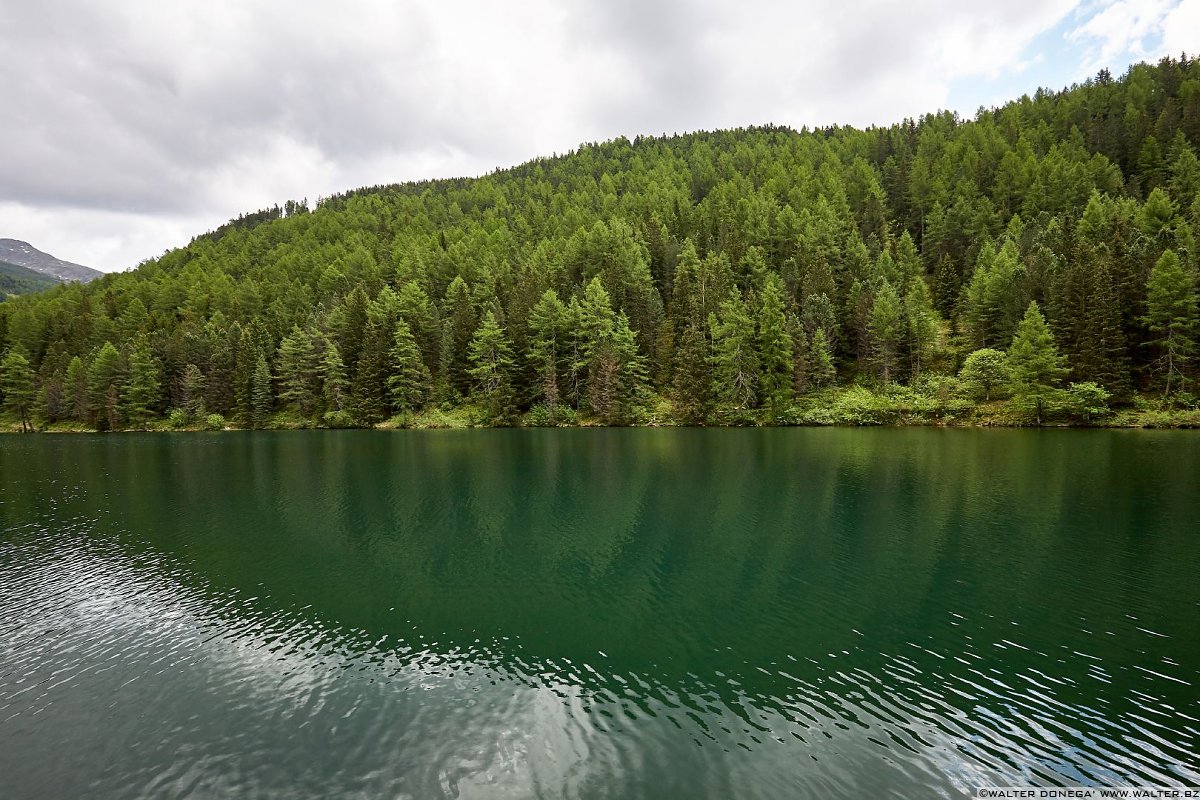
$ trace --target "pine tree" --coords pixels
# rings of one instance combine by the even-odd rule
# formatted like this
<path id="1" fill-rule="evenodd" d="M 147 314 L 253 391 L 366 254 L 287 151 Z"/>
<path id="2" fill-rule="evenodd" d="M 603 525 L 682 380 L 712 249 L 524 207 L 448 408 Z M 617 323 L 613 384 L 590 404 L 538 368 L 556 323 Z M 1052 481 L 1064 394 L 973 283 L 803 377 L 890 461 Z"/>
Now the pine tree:
<path id="1" fill-rule="evenodd" d="M 809 373 L 808 383 L 810 388 L 817 390 L 835 385 L 836 381 L 836 369 L 831 350 L 823 328 L 819 327 L 813 333 L 809 344 L 810 352 L 807 362 Z"/>
<path id="2" fill-rule="evenodd" d="M 181 406 L 190 421 L 197 421 L 205 414 L 206 380 L 201 370 L 194 364 L 188 363 L 180 380 L 180 387 L 178 395 Z"/>
<path id="3" fill-rule="evenodd" d="M 1018 401 L 1031 404 L 1035 412 L 1036 420 L 1040 426 L 1046 415 L 1047 407 L 1067 370 L 1064 357 L 1058 354 L 1054 339 L 1036 303 L 1031 301 L 1018 327 L 1008 352 L 1008 363 L 1011 392 Z"/>
<path id="4" fill-rule="evenodd" d="M 389 372 L 390 351 L 394 344 L 394 327 L 389 331 L 389 322 L 384 318 L 371 318 L 367 324 L 356 370 L 351 383 L 351 389 L 354 413 L 363 422 L 373 425 L 386 417 L 387 380 Z"/>
<path id="5" fill-rule="evenodd" d="M 739 292 L 735 288 L 720 306 L 719 316 L 711 317 L 709 325 L 713 343 L 713 390 L 719 402 L 740 410 L 751 408 L 757 405 L 757 394 L 759 379 L 759 359 L 755 344 L 755 327 L 748 308 Z"/>
<path id="6" fill-rule="evenodd" d="M 68 365 L 64 381 L 65 401 L 67 413 L 70 418 L 82 422 L 88 419 L 89 400 L 88 381 L 88 371 L 80 357 L 76 355 L 71 360 Z"/>
<path id="7" fill-rule="evenodd" d="M 1163 355 L 1155 362 L 1156 371 L 1163 376 L 1164 394 L 1170 394 L 1173 386 L 1183 388 L 1186 377 L 1185 368 L 1195 352 L 1195 333 L 1200 317 L 1197 310 L 1198 300 L 1196 274 L 1185 266 L 1174 251 L 1168 250 L 1159 258 L 1151 272 L 1147 284 L 1147 313 L 1143 320 L 1149 330 L 1158 337 L 1148 342 Z"/>
<path id="8" fill-rule="evenodd" d="M 271 374 L 265 357 L 261 355 L 257 359 L 251 381 L 250 402 L 250 419 L 251 427 L 258 429 L 265 428 L 269 420 L 273 403 L 271 380 Z"/>
<path id="9" fill-rule="evenodd" d="M 437 375 L 439 371 L 441 334 L 437 313 L 428 295 L 416 280 L 410 280 L 401 287 L 398 293 L 398 306 L 400 315 L 409 326 L 430 375 Z"/>
<path id="10" fill-rule="evenodd" d="M 876 292 L 868 320 L 868 331 L 871 345 L 872 359 L 879 370 L 881 378 L 885 384 L 890 381 L 904 330 L 904 322 L 900 300 L 895 290 L 890 283 L 885 280 L 881 288 Z"/>
<path id="11" fill-rule="evenodd" d="M 442 355 L 443 380 L 448 390 L 464 398 L 469 392 L 472 384 L 468 348 L 474 333 L 478 327 L 475 312 L 466 282 L 460 277 L 456 277 L 447 288 L 444 303 L 444 327 L 441 351 Z"/>
<path id="12" fill-rule="evenodd" d="M 250 424 L 253 412 L 252 393 L 255 367 L 261 355 L 251 326 L 246 326 L 240 331 L 235 357 L 235 367 L 233 377 L 233 389 L 235 404 L 235 412 L 241 424 Z"/>
<path id="13" fill-rule="evenodd" d="M 291 404 L 302 417 L 310 417 L 315 408 L 318 380 L 318 365 L 316 349 L 311 334 L 294 324 L 290 334 L 282 339 L 276 354 L 276 376 L 280 384 L 279 400 Z"/>
<path id="14" fill-rule="evenodd" d="M 0 364 L 0 392 L 3 396 L 5 409 L 19 416 L 23 433 L 31 429 L 29 422 L 29 413 L 35 396 L 34 377 L 33 370 L 24 351 L 18 346 L 9 350 Z"/>
<path id="15" fill-rule="evenodd" d="M 469 343 L 468 349 L 471 367 L 468 372 L 474 383 L 474 391 L 494 421 L 507 421 L 512 412 L 511 373 L 514 366 L 511 344 L 496 320 L 494 312 L 489 310 Z"/>
<path id="16" fill-rule="evenodd" d="M 325 413 L 345 412 L 348 387 L 345 367 L 338 348 L 336 342 L 326 337 L 323 341 L 323 353 L 319 367 L 322 390 L 320 395 Z"/>
<path id="17" fill-rule="evenodd" d="M 906 327 L 906 342 L 910 363 L 910 377 L 915 380 L 919 378 L 937 339 L 939 324 L 936 311 L 934 311 L 928 289 L 923 278 L 918 277 L 910 281 L 903 303 Z"/>
<path id="18" fill-rule="evenodd" d="M 89 372 L 88 381 L 90 400 L 89 416 L 96 421 L 99 430 L 116 430 L 119 426 L 119 398 L 124 386 L 124 369 L 119 352 L 112 342 L 106 341 L 93 360 Z"/>
<path id="19" fill-rule="evenodd" d="M 782 289 L 779 278 L 772 274 L 764 281 L 758 322 L 757 343 L 759 354 L 761 396 L 771 418 L 780 415 L 792 398 L 793 344 L 787 330 Z"/>
<path id="20" fill-rule="evenodd" d="M 129 354 L 129 379 L 124 398 L 124 414 L 135 425 L 143 425 L 153 414 L 161 399 L 160 368 L 144 337 L 139 337 Z"/>
<path id="21" fill-rule="evenodd" d="M 533 393 L 534 399 L 543 399 L 549 412 L 551 425 L 556 422 L 556 410 L 560 399 L 559 376 L 563 369 L 563 363 L 567 348 L 569 332 L 567 309 L 552 289 L 547 289 L 529 315 L 530 343 L 530 362 L 537 375 Z"/>
<path id="22" fill-rule="evenodd" d="M 419 348 L 409 325 L 402 318 L 396 324 L 391 355 L 391 369 L 387 381 L 390 399 L 393 409 L 399 412 L 415 411 L 423 406 L 432 392 L 432 382 L 429 370 L 422 358 Z"/>
<path id="23" fill-rule="evenodd" d="M 711 400 L 714 383 L 713 373 L 710 369 L 710 348 L 708 339 L 703 329 L 689 322 L 682 330 L 674 351 L 675 364 L 673 372 L 673 399 L 676 416 L 686 424 L 703 424 L 711 412 Z"/>

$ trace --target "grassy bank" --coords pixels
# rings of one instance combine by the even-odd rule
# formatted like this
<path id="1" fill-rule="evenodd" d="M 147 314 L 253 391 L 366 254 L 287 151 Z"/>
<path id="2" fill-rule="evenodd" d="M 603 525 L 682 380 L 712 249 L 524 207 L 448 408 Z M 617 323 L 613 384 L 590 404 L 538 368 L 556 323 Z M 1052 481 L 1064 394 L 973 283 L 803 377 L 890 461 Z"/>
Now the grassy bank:
<path id="1" fill-rule="evenodd" d="M 669 399 L 656 395 L 648 398 L 628 424 L 637 427 L 870 426 L 1183 428 L 1200 428 L 1200 408 L 1157 396 L 1136 396 L 1118 407 L 1082 407 L 1065 396 L 1047 399 L 1039 422 L 1036 408 L 1030 403 L 1007 399 L 975 401 L 945 390 L 934 383 L 918 389 L 899 385 L 835 388 L 809 394 L 772 416 L 765 409 L 711 409 L 699 420 L 683 420 Z M 289 409 L 272 414 L 260 428 L 275 430 L 352 428 L 397 429 L 453 429 L 503 427 L 600 427 L 602 420 L 563 406 L 554 413 L 542 405 L 522 414 L 496 419 L 480 405 L 462 404 L 400 414 L 376 424 L 362 424 L 346 413 L 326 420 L 306 418 Z M 150 419 L 138 425 L 120 428 L 125 431 L 216 431 L 249 428 L 219 415 L 187 416 L 175 411 L 171 416 Z M 36 431 L 52 433 L 96 432 L 97 428 L 72 420 L 49 423 L 35 418 L 32 422 Z M 20 419 L 12 415 L 0 416 L 1 432 L 21 432 Z"/>

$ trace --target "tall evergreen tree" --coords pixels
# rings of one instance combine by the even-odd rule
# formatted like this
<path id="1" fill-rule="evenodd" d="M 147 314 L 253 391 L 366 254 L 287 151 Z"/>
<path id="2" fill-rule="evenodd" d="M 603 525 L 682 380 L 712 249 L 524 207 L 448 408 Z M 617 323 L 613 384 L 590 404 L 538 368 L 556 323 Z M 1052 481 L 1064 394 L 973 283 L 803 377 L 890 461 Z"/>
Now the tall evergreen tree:
<path id="1" fill-rule="evenodd" d="M 792 342 L 787 330 L 782 289 L 779 279 L 770 274 L 764 282 L 758 319 L 757 343 L 759 352 L 761 396 L 770 416 L 777 417 L 792 399 L 792 377 L 793 363 Z"/>
<path id="2" fill-rule="evenodd" d="M 511 343 L 497 322 L 494 312 L 489 310 L 471 340 L 468 348 L 471 367 L 469 373 L 474 382 L 475 393 L 488 411 L 492 419 L 507 420 L 512 412 L 511 373 L 514 366 Z"/>
<path id="3" fill-rule="evenodd" d="M 34 374 L 26 354 L 18 346 L 9 350 L 0 364 L 0 393 L 3 397 L 4 409 L 20 417 L 22 433 L 30 430 L 29 415 L 35 395 Z"/>
<path id="4" fill-rule="evenodd" d="M 90 400 L 89 417 L 94 419 L 99 430 L 115 430 L 120 427 L 119 403 L 120 395 L 124 387 L 125 371 L 119 351 L 111 341 L 105 341 L 93 360 L 89 372 L 88 380 Z"/>
<path id="5" fill-rule="evenodd" d="M 713 390 L 719 401 L 740 410 L 756 407 L 758 398 L 759 368 L 758 353 L 756 349 L 754 321 L 740 293 L 734 288 L 720 307 L 719 315 L 710 317 L 710 327 L 713 344 Z"/>
<path id="6" fill-rule="evenodd" d="M 560 400 L 560 376 L 564 371 L 564 361 L 567 354 L 569 334 L 569 316 L 566 308 L 554 290 L 548 288 L 538 302 L 531 310 L 529 318 L 530 338 L 530 362 L 537 374 L 532 397 L 543 400 L 549 411 L 552 425 L 556 420 L 556 410 Z"/>
<path id="7" fill-rule="evenodd" d="M 1195 350 L 1195 333 L 1200 320 L 1197 308 L 1198 302 L 1196 274 L 1186 267 L 1174 251 L 1168 250 L 1159 258 L 1151 272 L 1147 284 L 1147 313 L 1144 318 L 1145 325 L 1157 337 L 1148 342 L 1162 354 L 1154 366 L 1163 379 L 1164 392 L 1169 395 L 1173 388 L 1180 388 L 1185 384 L 1186 376 L 1185 368 L 1192 358 Z"/>
<path id="8" fill-rule="evenodd" d="M 83 422 L 88 419 L 89 404 L 88 371 L 82 359 L 77 355 L 72 358 L 68 365 L 64 381 L 65 401 L 66 409 L 69 417 L 77 421 Z"/>
<path id="9" fill-rule="evenodd" d="M 900 299 L 892 285 L 886 279 L 875 295 L 868 321 L 868 330 L 871 344 L 872 358 L 880 374 L 880 378 L 886 383 L 892 380 L 892 374 L 903 335 L 905 322 L 903 318 Z"/>
<path id="10" fill-rule="evenodd" d="M 295 325 L 289 335 L 281 340 L 276 356 L 276 376 L 280 384 L 279 400 L 291 404 L 302 417 L 310 417 L 315 409 L 318 386 L 318 361 L 315 345 L 311 336 L 308 332 Z"/>
<path id="11" fill-rule="evenodd" d="M 272 410 L 273 398 L 270 369 L 264 356 L 259 355 L 251 379 L 250 402 L 250 422 L 252 428 L 259 429 L 266 427 Z"/>
<path id="12" fill-rule="evenodd" d="M 136 341 L 129 355 L 129 382 L 123 399 L 125 416 L 136 426 L 143 426 L 157 410 L 162 395 L 159 365 L 150 350 L 149 345 L 143 336 Z"/>
<path id="13" fill-rule="evenodd" d="M 1052 334 L 1035 301 L 1031 302 L 1018 326 L 1008 353 L 1008 364 L 1011 390 L 1015 398 L 1031 405 L 1039 425 L 1043 422 L 1046 416 L 1048 403 L 1054 395 L 1067 371 L 1064 357 L 1059 354 Z"/>
<path id="14" fill-rule="evenodd" d="M 387 381 L 390 399 L 393 409 L 399 412 L 415 411 L 423 407 L 432 392 L 432 379 L 428 368 L 423 359 L 415 338 L 407 322 L 402 319 L 396 323 L 391 354 L 391 368 Z"/>

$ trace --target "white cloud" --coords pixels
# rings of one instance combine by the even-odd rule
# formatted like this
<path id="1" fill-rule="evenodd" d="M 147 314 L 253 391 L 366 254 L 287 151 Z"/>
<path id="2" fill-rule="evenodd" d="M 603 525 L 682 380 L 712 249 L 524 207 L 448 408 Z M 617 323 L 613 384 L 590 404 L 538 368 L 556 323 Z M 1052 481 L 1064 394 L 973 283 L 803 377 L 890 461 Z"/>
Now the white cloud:
<path id="1" fill-rule="evenodd" d="M 1102 67 L 1111 65 L 1119 61 L 1135 61 L 1156 56 L 1164 31 L 1164 25 L 1177 0 L 1118 0 L 1093 15 L 1068 34 L 1068 41 L 1088 43 L 1088 52 L 1081 71 L 1085 74 L 1092 74 Z"/>
<path id="2" fill-rule="evenodd" d="M 239 213 L 305 196 L 311 199 L 358 186 L 421 178 L 473 174 L 622 134 L 661 133 L 772 122 L 791 125 L 882 124 L 946 107 L 953 82 L 1011 76 L 1039 58 L 1027 48 L 1037 36 L 1077 16 L 1073 66 L 1088 57 L 1155 47 L 1159 36 L 1178 50 L 1182 31 L 1195 31 L 1198 0 L 1111 3 L 1095 12 L 1076 0 L 1015 0 L 997 5 L 930 0 L 900 4 L 878 0 L 793 4 L 754 0 L 720 5 L 696 0 L 576 0 L 503 3 L 369 0 L 348 5 L 278 0 L 174 4 L 140 0 L 116 4 L 0 1 L 0 29 L 17 33 L 0 41 L 0 105 L 7 117 L 0 136 L 0 236 L 23 238 L 58 256 L 109 270 L 131 266 Z"/>

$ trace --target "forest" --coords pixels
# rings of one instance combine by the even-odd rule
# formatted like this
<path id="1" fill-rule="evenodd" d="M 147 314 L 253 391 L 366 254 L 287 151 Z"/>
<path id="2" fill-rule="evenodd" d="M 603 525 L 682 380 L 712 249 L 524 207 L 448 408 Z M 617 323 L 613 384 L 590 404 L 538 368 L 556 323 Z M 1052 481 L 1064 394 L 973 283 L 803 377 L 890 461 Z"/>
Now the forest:
<path id="1" fill-rule="evenodd" d="M 1106 72 L 1062 91 L 1042 90 L 966 120 L 946 111 L 884 127 L 800 129 L 770 126 L 593 143 L 481 177 L 377 186 L 247 214 L 129 271 L 0 301 L 0 381 L 5 427 L 21 430 L 509 425 L 1074 424 L 1200 425 L 1197 363 L 1200 202 L 1200 61 L 1185 56 L 1132 66 L 1119 79 Z"/>

